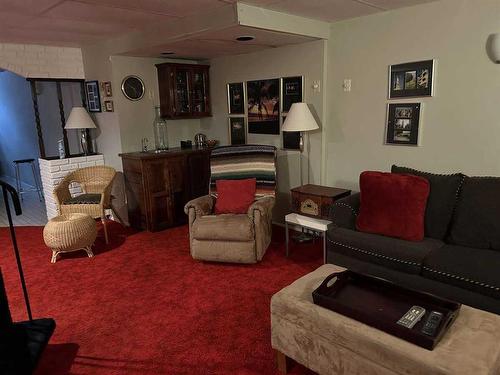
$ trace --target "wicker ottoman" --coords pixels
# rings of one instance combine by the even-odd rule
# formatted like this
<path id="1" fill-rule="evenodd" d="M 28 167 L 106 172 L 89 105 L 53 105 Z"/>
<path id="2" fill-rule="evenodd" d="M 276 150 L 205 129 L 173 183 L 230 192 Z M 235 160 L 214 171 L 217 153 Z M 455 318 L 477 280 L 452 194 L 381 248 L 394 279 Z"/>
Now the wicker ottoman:
<path id="1" fill-rule="evenodd" d="M 286 373 L 288 363 L 287 359 L 291 358 L 320 374 L 345 375 L 488 375 L 500 374 L 500 316 L 463 305 L 455 322 L 433 351 L 424 349 L 354 320 L 316 305 L 312 301 L 311 292 L 330 274 L 343 269 L 331 264 L 321 266 L 315 271 L 299 279 L 274 295 L 271 301 L 271 316 L 272 346 L 277 352 L 278 365 L 281 372 Z"/>
<path id="2" fill-rule="evenodd" d="M 91 248 L 96 238 L 97 234 L 96 222 L 92 217 L 86 214 L 75 213 L 58 216 L 50 220 L 44 228 L 43 233 L 45 243 L 52 251 L 52 257 L 51 262 L 55 263 L 58 255 L 61 253 L 71 252 L 81 250 L 86 251 L 89 257 L 94 257 Z"/>

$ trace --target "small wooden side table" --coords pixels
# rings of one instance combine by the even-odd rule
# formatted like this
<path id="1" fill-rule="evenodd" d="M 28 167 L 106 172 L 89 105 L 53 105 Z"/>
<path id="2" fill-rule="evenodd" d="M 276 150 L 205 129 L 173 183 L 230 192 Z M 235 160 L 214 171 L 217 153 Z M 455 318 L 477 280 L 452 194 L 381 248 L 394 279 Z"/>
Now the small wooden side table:
<path id="1" fill-rule="evenodd" d="M 321 234 L 323 238 L 323 249 L 324 261 L 326 264 L 326 232 L 331 221 L 329 221 L 329 213 L 331 205 L 337 200 L 350 195 L 352 191 L 345 189 L 317 185 L 311 184 L 307 184 L 291 189 L 292 201 L 292 213 L 285 216 L 286 236 L 286 256 L 289 256 L 289 236 L 288 225 L 291 224 L 305 228 Z"/>
<path id="2" fill-rule="evenodd" d="M 299 214 L 322 219 L 328 219 L 331 205 L 337 200 L 345 197 L 351 195 L 351 190 L 310 184 L 304 185 L 291 189 L 292 201 L 292 211 L 293 211 Z"/>

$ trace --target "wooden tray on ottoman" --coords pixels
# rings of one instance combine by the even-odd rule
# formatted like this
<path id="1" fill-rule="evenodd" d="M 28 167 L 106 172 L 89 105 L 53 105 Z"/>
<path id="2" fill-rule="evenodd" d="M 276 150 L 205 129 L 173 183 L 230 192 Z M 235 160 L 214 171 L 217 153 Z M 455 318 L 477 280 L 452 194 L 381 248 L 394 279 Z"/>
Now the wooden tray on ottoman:
<path id="1" fill-rule="evenodd" d="M 386 280 L 370 276 L 359 274 L 348 270 L 342 272 L 334 273 L 327 277 L 317 289 L 312 292 L 314 303 L 321 306 L 356 320 L 432 351 L 458 315 L 461 305 L 457 303 L 441 299 L 433 295 L 400 287 Z M 420 321 L 411 329 L 405 328 L 396 322 L 414 305 L 424 307 L 426 312 Z M 443 314 L 443 318 L 435 335 L 431 336 L 424 334 L 421 330 L 431 311 L 438 311 Z"/>

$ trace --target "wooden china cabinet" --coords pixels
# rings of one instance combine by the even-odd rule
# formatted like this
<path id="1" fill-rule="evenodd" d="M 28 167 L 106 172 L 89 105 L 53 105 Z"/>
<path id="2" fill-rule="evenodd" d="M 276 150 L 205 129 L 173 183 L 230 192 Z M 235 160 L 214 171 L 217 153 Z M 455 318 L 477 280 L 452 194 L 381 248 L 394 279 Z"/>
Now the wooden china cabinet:
<path id="1" fill-rule="evenodd" d="M 168 63 L 157 64 L 161 116 L 166 118 L 175 119 L 198 118 L 211 116 L 211 112 L 209 90 L 209 65 Z"/>

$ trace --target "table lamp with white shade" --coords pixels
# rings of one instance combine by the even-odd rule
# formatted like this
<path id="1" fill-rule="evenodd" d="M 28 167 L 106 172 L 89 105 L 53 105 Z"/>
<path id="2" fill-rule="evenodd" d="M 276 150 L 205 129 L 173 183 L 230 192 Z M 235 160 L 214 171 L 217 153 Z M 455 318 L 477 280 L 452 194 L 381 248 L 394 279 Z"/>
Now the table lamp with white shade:
<path id="1" fill-rule="evenodd" d="M 81 129 L 81 136 L 80 143 L 81 141 L 82 150 L 85 155 L 89 155 L 89 147 L 90 139 L 87 138 L 87 129 L 92 129 L 97 127 L 87 111 L 84 107 L 73 107 L 66 123 L 65 128 L 66 130 L 71 129 Z"/>
<path id="2" fill-rule="evenodd" d="M 314 117 L 311 112 L 307 103 L 301 103 L 294 103 L 291 107 L 282 126 L 282 131 L 293 132 L 300 132 L 300 138 L 299 142 L 300 152 L 300 181 L 302 186 L 302 154 L 304 150 L 304 132 L 306 132 L 318 129 L 319 127 Z"/>

